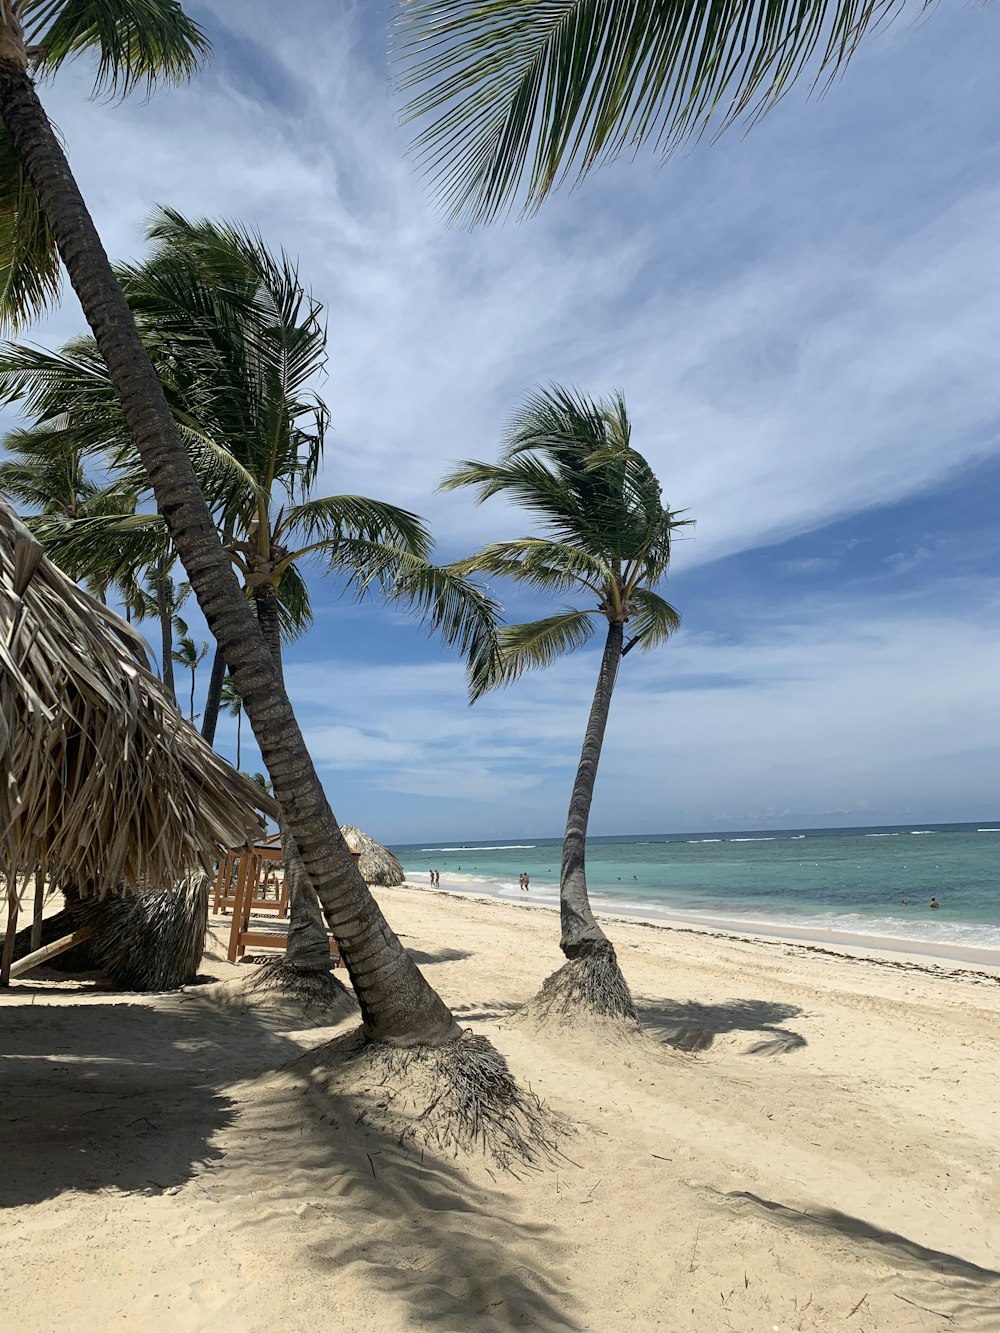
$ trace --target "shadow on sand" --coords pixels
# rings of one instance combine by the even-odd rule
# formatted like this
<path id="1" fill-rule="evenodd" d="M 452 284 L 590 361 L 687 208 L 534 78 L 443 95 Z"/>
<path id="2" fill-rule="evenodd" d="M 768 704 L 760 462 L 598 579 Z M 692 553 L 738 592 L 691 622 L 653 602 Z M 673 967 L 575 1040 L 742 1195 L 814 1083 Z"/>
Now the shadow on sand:
<path id="1" fill-rule="evenodd" d="M 907 1285 L 908 1295 L 894 1293 L 898 1299 L 920 1310 L 948 1321 L 957 1329 L 991 1331 L 998 1327 L 997 1312 L 1000 1308 L 1000 1272 L 979 1265 L 952 1254 L 927 1247 L 900 1234 L 831 1208 L 819 1206 L 804 1211 L 746 1191 L 736 1191 L 722 1196 L 736 1204 L 766 1211 L 776 1223 L 817 1239 L 835 1237 L 847 1238 L 882 1264 L 894 1268 Z"/>
<path id="2" fill-rule="evenodd" d="M 134 1194 L 186 1193 L 185 1184 L 226 1209 L 227 1226 L 244 1231 L 243 1243 L 268 1266 L 284 1251 L 286 1275 L 300 1264 L 317 1276 L 327 1312 L 351 1298 L 337 1292 L 348 1275 L 402 1308 L 404 1319 L 418 1326 L 573 1330 L 573 1300 L 556 1276 L 564 1270 L 559 1232 L 522 1216 L 514 1177 L 487 1183 L 484 1166 L 402 1148 L 395 1140 L 360 1122 L 362 1099 L 333 1094 L 301 1069 L 302 1044 L 287 1033 L 309 1025 L 263 1008 L 225 1008 L 197 993 L 132 1004 L 90 1000 L 75 1003 L 0 1007 L 0 1077 L 8 1125 L 19 1143 L 0 1171 L 0 1208 L 33 1203 L 70 1191 L 114 1190 Z M 329 1039 L 333 1029 L 316 1031 L 316 1045 Z"/>
<path id="3" fill-rule="evenodd" d="M 716 1004 L 660 999 L 636 1001 L 642 1026 L 652 1037 L 679 1050 L 694 1052 L 707 1050 L 719 1035 L 742 1031 L 762 1034 L 761 1039 L 746 1049 L 742 1054 L 774 1056 L 803 1048 L 807 1043 L 805 1037 L 778 1025 L 803 1013 L 799 1007 L 781 1003 L 748 999 Z"/>

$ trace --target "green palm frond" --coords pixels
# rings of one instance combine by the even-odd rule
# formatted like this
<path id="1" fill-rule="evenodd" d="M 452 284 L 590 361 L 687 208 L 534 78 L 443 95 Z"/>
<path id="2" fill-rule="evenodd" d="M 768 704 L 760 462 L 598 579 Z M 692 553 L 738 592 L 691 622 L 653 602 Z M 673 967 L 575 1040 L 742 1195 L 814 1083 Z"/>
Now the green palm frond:
<path id="1" fill-rule="evenodd" d="M 191 636 L 183 636 L 172 653 L 173 662 L 189 669 L 194 669 L 204 661 L 207 655 L 209 647 L 208 643 L 196 644 Z"/>
<path id="2" fill-rule="evenodd" d="M 628 625 L 629 634 L 635 645 L 646 651 L 663 643 L 680 628 L 681 614 L 669 603 L 649 588 L 638 588 L 632 593 L 630 601 L 636 610 Z"/>
<path id="3" fill-rule="evenodd" d="M 53 561 L 74 578 L 100 577 L 106 586 L 137 570 L 144 569 L 165 558 L 170 546 L 169 539 L 162 517 L 156 513 L 105 514 L 69 519 L 60 514 L 42 515 L 25 521 Z"/>
<path id="4" fill-rule="evenodd" d="M 476 698 L 489 689 L 507 685 L 529 670 L 546 668 L 558 657 L 582 647 L 592 636 L 595 627 L 592 611 L 570 610 L 536 621 L 502 627 L 498 634 L 498 654 L 495 669 L 481 680 Z"/>
<path id="5" fill-rule="evenodd" d="M 518 206 L 533 213 L 555 186 L 648 143 L 665 156 L 715 122 L 720 130 L 747 114 L 753 119 L 768 110 L 803 73 L 828 82 L 847 65 L 865 33 L 903 9 L 902 0 L 473 0 L 403 0 L 397 22 L 401 88 L 411 95 L 404 114 L 420 126 L 411 148 L 451 217 L 479 224 Z M 914 13 L 927 6 L 930 0 L 913 0 Z"/>
<path id="6" fill-rule="evenodd" d="M 431 539 L 427 527 L 417 515 L 389 503 L 353 495 L 340 495 L 305 501 L 286 509 L 275 526 L 275 537 L 284 543 L 287 537 L 332 555 L 338 543 L 343 540 L 356 538 L 379 545 L 404 548 L 416 556 L 427 557 L 431 548 Z"/>
<path id="7" fill-rule="evenodd" d="M 60 262 L 54 241 L 22 162 L 15 152 L 7 127 L 0 124 L 0 331 L 14 332 L 39 317 L 58 300 L 61 286 Z"/>
<path id="8" fill-rule="evenodd" d="M 313 613 L 308 588 L 301 572 L 293 563 L 282 571 L 281 578 L 276 590 L 276 599 L 279 630 L 282 642 L 286 644 L 296 641 L 306 633 L 313 623 Z"/>
<path id="9" fill-rule="evenodd" d="M 210 52 L 210 45 L 200 25 L 185 13 L 178 0 L 28 0 L 23 20 L 27 44 L 37 50 L 36 68 L 45 73 L 55 72 L 66 62 L 86 52 L 95 52 L 98 60 L 94 83 L 94 94 L 105 92 L 124 97 L 142 84 L 150 94 L 158 82 L 183 82 L 193 76 Z"/>
<path id="10" fill-rule="evenodd" d="M 489 544 L 472 557 L 450 566 L 460 573 L 479 573 L 500 577 L 509 577 L 541 589 L 565 591 L 582 586 L 600 595 L 614 576 L 613 571 L 604 560 L 572 545 L 539 538 L 524 538 Z"/>
<path id="11" fill-rule="evenodd" d="M 231 676 L 227 675 L 223 681 L 220 699 L 220 707 L 230 716 L 236 717 L 243 708 L 242 699 Z"/>

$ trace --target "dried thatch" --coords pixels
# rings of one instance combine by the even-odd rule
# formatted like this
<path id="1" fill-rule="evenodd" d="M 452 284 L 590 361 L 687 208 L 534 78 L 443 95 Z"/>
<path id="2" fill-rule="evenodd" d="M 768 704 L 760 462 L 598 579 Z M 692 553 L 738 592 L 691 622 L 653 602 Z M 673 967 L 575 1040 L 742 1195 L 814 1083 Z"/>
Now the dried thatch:
<path id="1" fill-rule="evenodd" d="M 0 871 L 39 866 L 57 883 L 73 878 L 82 891 L 101 894 L 121 888 L 174 886 L 199 865 L 209 871 L 218 851 L 250 842 L 262 832 L 257 810 L 275 811 L 274 802 L 254 783 L 236 774 L 184 720 L 151 670 L 145 642 L 128 624 L 81 590 L 44 556 L 39 543 L 0 499 Z"/>
<path id="2" fill-rule="evenodd" d="M 392 887 L 400 885 L 404 882 L 404 871 L 396 857 L 384 847 L 356 827 L 349 825 L 343 825 L 342 830 L 345 840 L 352 851 L 360 851 L 359 868 L 362 876 L 369 885 Z"/>

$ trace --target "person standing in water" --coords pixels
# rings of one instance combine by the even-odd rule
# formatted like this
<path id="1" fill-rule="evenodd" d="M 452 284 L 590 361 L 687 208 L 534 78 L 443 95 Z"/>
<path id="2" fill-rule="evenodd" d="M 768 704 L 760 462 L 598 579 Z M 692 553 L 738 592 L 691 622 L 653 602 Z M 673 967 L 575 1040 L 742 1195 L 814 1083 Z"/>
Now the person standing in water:
<path id="1" fill-rule="evenodd" d="M 527 892 L 529 889 L 529 877 L 526 872 L 521 874 L 519 882 L 521 890 Z"/>

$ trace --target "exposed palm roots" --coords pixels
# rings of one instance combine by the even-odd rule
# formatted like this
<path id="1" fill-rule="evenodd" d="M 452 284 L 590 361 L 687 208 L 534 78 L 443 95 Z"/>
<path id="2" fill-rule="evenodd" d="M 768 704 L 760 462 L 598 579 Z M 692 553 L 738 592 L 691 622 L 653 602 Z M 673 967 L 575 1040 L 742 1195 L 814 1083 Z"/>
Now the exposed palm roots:
<path id="1" fill-rule="evenodd" d="M 522 1019 L 540 1026 L 549 1023 L 561 1025 L 592 1022 L 595 1018 L 622 1027 L 627 1031 L 638 1030 L 638 1013 L 627 982 L 618 964 L 614 948 L 609 941 L 603 941 L 589 951 L 569 959 L 555 972 L 547 978 L 538 992 L 521 1011 Z"/>
<path id="2" fill-rule="evenodd" d="M 356 1002 L 352 993 L 328 970 L 302 970 L 289 963 L 283 956 L 263 957 L 247 976 L 242 990 L 248 996 L 273 996 L 278 1000 L 294 1002 L 309 1010 L 326 1011 L 337 1019 L 356 1008 Z"/>
<path id="3" fill-rule="evenodd" d="M 325 1097 L 346 1097 L 353 1103 L 357 1122 L 408 1145 L 451 1153 L 482 1151 L 501 1168 L 516 1174 L 519 1168 L 531 1168 L 558 1155 L 558 1142 L 570 1129 L 569 1122 L 546 1106 L 534 1093 L 520 1089 L 504 1058 L 486 1038 L 468 1031 L 444 1046 L 389 1047 L 366 1039 L 360 1028 L 314 1051 L 297 1063 L 300 1072 L 307 1067 L 311 1088 Z"/>

